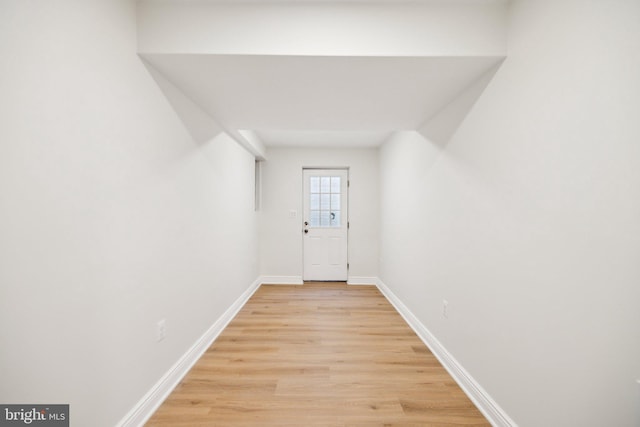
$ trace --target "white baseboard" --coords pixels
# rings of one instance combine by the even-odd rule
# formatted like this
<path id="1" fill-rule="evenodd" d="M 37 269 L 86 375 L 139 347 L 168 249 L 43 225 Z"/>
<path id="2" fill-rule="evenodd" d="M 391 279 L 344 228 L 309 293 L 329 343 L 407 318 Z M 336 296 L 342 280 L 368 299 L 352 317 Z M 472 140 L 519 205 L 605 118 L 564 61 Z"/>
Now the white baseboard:
<path id="1" fill-rule="evenodd" d="M 349 285 L 375 285 L 378 283 L 379 279 L 376 277 L 362 277 L 352 276 L 348 278 L 347 283 Z"/>
<path id="2" fill-rule="evenodd" d="M 261 284 L 268 285 L 303 285 L 304 283 L 302 276 L 260 276 Z M 377 277 L 349 277 L 346 284 L 353 285 L 377 285 Z"/>
<path id="3" fill-rule="evenodd" d="M 142 427 L 174 389 L 202 355 L 240 310 L 261 284 L 284 284 L 299 285 L 303 284 L 302 277 L 298 276 L 262 276 L 257 279 L 202 336 L 163 376 L 123 418 L 115 427 Z M 350 277 L 347 284 L 354 285 L 375 284 L 381 292 L 396 309 L 479 409 L 494 427 L 517 427 L 517 425 L 446 349 L 435 337 L 380 279 L 372 277 Z"/>
<path id="4" fill-rule="evenodd" d="M 302 276 L 262 276 L 258 279 L 261 281 L 261 284 L 268 285 L 276 284 L 285 285 L 300 285 L 304 284 Z"/>
<path id="5" fill-rule="evenodd" d="M 436 338 L 418 319 L 393 293 L 380 279 L 377 279 L 377 285 L 379 289 L 436 357 L 462 389 L 494 427 L 517 427 L 517 425 L 506 413 L 447 350 Z"/>
<path id="6" fill-rule="evenodd" d="M 198 340 L 163 376 L 142 398 L 115 427 L 142 427 L 169 395 L 193 366 L 249 299 L 262 283 L 259 277 L 250 286 Z"/>

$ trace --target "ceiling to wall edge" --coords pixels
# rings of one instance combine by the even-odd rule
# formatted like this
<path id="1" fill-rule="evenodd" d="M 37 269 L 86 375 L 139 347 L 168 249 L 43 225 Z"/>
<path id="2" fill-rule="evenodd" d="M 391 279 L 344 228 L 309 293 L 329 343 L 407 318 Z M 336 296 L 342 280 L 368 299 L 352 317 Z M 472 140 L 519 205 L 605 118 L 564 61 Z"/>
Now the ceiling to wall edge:
<path id="1" fill-rule="evenodd" d="M 259 159 L 265 159 L 268 146 L 360 147 L 381 145 L 393 131 L 417 130 L 422 123 L 448 105 L 474 82 L 504 60 L 505 56 L 429 57 L 319 57 L 313 56 L 146 54 L 140 53 L 140 57 L 160 73 L 234 139 Z M 382 79 L 384 90 L 380 90 L 377 80 L 361 84 L 367 78 L 358 67 L 364 68 L 373 79 Z M 330 126 L 304 126 L 305 122 L 313 122 L 317 116 L 324 116 L 320 124 L 329 122 Z M 239 126 L 237 122 L 257 120 L 256 126 Z M 274 92 L 271 80 L 278 81 L 278 75 L 274 71 L 284 75 Z M 432 102 L 427 113 L 419 111 L 427 101 Z M 378 117 L 368 118 L 364 115 L 368 107 Z M 284 125 L 288 116 L 296 123 L 290 127 Z M 326 87 L 314 92 L 313 86 L 321 86 L 323 81 Z M 378 127 L 387 117 L 391 117 L 386 126 Z M 282 110 L 279 116 L 272 114 L 272 110 Z M 327 97 L 336 86 L 340 90 Z M 195 57 L 197 62 L 185 64 Z M 326 138 L 326 144 L 322 143 L 318 138 Z M 291 73 L 288 68 L 295 68 L 297 72 Z M 325 104 L 317 108 L 318 100 Z M 372 139 L 368 142 L 362 140 L 368 136 Z M 401 115 L 395 113 L 402 108 Z M 256 110 L 251 107 L 260 104 Z M 232 106 L 225 111 L 225 105 Z M 279 96 L 283 93 L 290 98 Z M 298 137 L 299 143 L 292 142 Z M 273 138 L 280 136 L 282 141 Z"/>
<path id="2" fill-rule="evenodd" d="M 471 86 L 504 58 L 506 51 L 503 28 L 509 0 L 276 0 L 138 0 L 138 54 L 162 81 L 164 95 L 188 99 L 188 111 L 176 112 L 186 125 L 200 127 L 189 131 L 203 143 L 216 129 L 223 131 L 258 158 L 264 158 L 270 146 L 357 147 L 379 146 L 395 131 L 419 130 L 426 125 L 437 127 L 436 119 L 452 110 L 449 106 L 466 93 Z M 395 33 L 379 36 L 382 23 Z M 371 4 L 373 8 L 362 9 L 348 4 Z M 169 100 L 174 110 L 186 104 Z M 343 13 L 343 19 L 336 21 L 336 13 Z M 287 8 L 295 2 L 300 8 Z M 195 120 L 189 114 L 201 117 Z"/>

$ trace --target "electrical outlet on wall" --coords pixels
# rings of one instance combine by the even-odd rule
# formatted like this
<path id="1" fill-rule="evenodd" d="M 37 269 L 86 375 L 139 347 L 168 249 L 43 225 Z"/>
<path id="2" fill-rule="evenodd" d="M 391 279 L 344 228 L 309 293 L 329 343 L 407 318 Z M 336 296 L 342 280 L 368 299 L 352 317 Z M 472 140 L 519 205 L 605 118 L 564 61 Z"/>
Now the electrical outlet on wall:
<path id="1" fill-rule="evenodd" d="M 443 309 L 442 313 L 444 318 L 448 318 L 448 301 L 444 299 L 443 300 Z"/>
<path id="2" fill-rule="evenodd" d="M 156 335 L 156 341 L 159 342 L 163 340 L 166 336 L 166 319 L 162 319 L 157 322 Z"/>

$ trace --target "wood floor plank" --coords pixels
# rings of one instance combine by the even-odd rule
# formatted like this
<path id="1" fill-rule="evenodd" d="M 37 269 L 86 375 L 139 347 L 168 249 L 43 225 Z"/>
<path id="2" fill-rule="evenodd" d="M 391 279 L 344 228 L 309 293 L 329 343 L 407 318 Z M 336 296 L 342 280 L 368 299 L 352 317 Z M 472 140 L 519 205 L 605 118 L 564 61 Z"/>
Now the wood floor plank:
<path id="1" fill-rule="evenodd" d="M 148 427 L 183 426 L 415 426 L 490 426 L 487 421 L 396 311 L 374 286 L 349 286 L 343 283 L 312 283 L 299 286 L 261 286 L 147 423 Z"/>

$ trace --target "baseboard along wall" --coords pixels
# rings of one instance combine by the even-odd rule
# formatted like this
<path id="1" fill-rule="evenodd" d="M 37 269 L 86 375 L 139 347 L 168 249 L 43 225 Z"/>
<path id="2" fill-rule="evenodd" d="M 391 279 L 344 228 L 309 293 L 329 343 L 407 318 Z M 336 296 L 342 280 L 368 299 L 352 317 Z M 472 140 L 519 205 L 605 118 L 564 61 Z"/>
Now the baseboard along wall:
<path id="1" fill-rule="evenodd" d="M 376 277 L 366 277 L 350 276 L 347 281 L 348 286 L 349 285 L 376 285 L 379 279 Z"/>
<path id="2" fill-rule="evenodd" d="M 231 321 L 259 287 L 261 283 L 261 278 L 257 278 L 249 287 L 193 345 L 160 379 L 121 420 L 115 427 L 141 427 L 145 424 L 199 359 Z"/>
<path id="3" fill-rule="evenodd" d="M 378 278 L 376 284 L 381 292 L 396 309 L 418 336 L 436 357 L 461 388 L 494 427 L 517 427 L 517 425 L 506 413 L 447 350 L 427 328 L 389 288 Z"/>
<path id="4" fill-rule="evenodd" d="M 302 276 L 261 276 L 261 283 L 265 285 L 300 285 L 304 284 Z M 378 278 L 376 277 L 366 277 L 350 276 L 347 280 L 347 284 L 352 285 L 376 285 Z"/>
<path id="5" fill-rule="evenodd" d="M 115 427 L 142 427 L 164 401 L 250 298 L 260 285 L 284 284 L 293 285 L 300 285 L 304 283 L 301 276 L 260 276 L 232 305 L 160 379 L 122 419 Z M 351 285 L 375 285 L 385 297 L 394 307 L 450 374 L 462 389 L 494 427 L 517 427 L 517 425 L 436 338 L 392 291 L 378 277 L 350 277 L 347 283 Z"/>
<path id="6" fill-rule="evenodd" d="M 304 282 L 302 276 L 262 276 L 258 279 L 261 281 L 261 284 L 268 285 L 302 285 Z"/>

